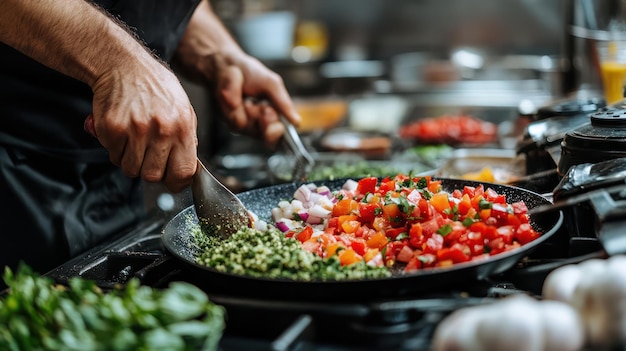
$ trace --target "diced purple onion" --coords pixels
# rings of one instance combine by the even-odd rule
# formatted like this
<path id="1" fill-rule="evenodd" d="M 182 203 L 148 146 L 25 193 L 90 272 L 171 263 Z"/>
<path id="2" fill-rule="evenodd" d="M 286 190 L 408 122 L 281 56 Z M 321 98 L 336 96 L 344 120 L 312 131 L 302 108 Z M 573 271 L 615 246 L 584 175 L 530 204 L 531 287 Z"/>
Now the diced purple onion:
<path id="1" fill-rule="evenodd" d="M 319 224 L 323 221 L 322 220 L 320 217 L 309 215 L 307 221 L 306 219 L 306 223 L 311 224 Z"/>
<path id="2" fill-rule="evenodd" d="M 286 232 L 290 230 L 289 226 L 286 223 L 282 222 L 276 222 L 275 224 L 278 229 L 282 232 Z"/>
<path id="3" fill-rule="evenodd" d="M 296 191 L 294 195 L 294 199 L 301 201 L 302 203 L 306 203 L 310 201 L 311 189 L 306 186 L 307 185 L 301 185 Z"/>

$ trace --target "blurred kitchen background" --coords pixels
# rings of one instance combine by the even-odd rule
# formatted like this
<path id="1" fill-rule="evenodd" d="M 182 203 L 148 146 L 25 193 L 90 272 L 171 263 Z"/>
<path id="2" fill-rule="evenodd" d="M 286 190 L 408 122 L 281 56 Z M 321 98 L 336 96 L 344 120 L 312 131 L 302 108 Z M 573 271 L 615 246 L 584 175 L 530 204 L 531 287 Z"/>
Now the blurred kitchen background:
<path id="1" fill-rule="evenodd" d="M 621 11 L 622 1 L 554 0 L 282 0 L 211 0 L 214 9 L 247 52 L 255 56 L 282 76 L 303 118 L 299 131 L 306 146 L 316 159 L 316 166 L 331 164 L 327 174 L 337 173 L 336 164 L 341 161 L 352 165 L 365 159 L 371 170 L 392 167 L 419 172 L 433 170 L 442 166 L 451 151 L 475 147 L 502 150 L 507 157 L 517 157 L 516 148 L 527 124 L 536 119 L 539 108 L 564 101 L 590 102 L 593 107 L 602 106 L 603 92 L 594 44 L 608 26 L 610 15 Z M 287 152 L 283 149 L 269 150 L 256 140 L 230 133 L 221 122 L 207 90 L 183 80 L 198 114 L 200 154 L 228 186 L 236 192 L 289 180 L 290 165 L 280 156 Z M 422 140 L 415 133 L 401 134 L 402 126 L 440 116 L 462 116 L 492 123 L 497 127 L 495 138 L 480 143 L 461 140 Z"/>

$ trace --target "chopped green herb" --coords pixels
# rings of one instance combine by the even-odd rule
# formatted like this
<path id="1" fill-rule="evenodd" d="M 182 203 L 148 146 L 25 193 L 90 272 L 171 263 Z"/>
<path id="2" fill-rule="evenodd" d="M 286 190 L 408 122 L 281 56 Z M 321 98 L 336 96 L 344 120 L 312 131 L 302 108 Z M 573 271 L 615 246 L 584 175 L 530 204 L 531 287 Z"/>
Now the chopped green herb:
<path id="1" fill-rule="evenodd" d="M 424 189 L 421 194 L 424 199 L 428 200 L 432 198 L 432 194 L 426 189 Z"/>
<path id="2" fill-rule="evenodd" d="M 491 204 L 493 203 L 488 201 L 483 198 L 481 198 L 478 204 L 480 210 L 481 209 L 491 209 L 493 204 Z"/>
<path id="3" fill-rule="evenodd" d="M 436 232 L 441 235 L 445 237 L 446 235 L 450 234 L 453 230 L 452 226 L 449 224 L 445 224 L 445 225 L 439 228 Z"/>
<path id="4" fill-rule="evenodd" d="M 462 222 L 465 227 L 470 227 L 474 222 L 475 224 L 475 220 L 472 219 L 468 217 L 467 217 L 462 221 L 464 222 Z"/>
<path id="5" fill-rule="evenodd" d="M 427 188 L 428 184 L 428 181 L 426 177 L 423 177 L 419 178 L 415 185 L 416 187 L 420 189 L 424 189 Z"/>

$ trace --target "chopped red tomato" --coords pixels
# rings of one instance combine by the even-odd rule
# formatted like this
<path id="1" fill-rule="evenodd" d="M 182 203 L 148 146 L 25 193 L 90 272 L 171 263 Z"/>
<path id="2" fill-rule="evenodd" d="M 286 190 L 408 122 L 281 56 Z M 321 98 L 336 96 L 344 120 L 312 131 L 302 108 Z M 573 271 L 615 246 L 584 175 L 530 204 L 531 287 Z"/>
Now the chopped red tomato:
<path id="1" fill-rule="evenodd" d="M 365 195 L 369 193 L 375 193 L 376 191 L 376 187 L 378 182 L 378 178 L 376 177 L 366 177 L 368 178 L 363 178 L 358 181 L 357 189 L 356 190 L 357 194 Z"/>
<path id="2" fill-rule="evenodd" d="M 363 223 L 371 223 L 374 219 L 376 216 L 376 211 L 379 210 L 379 206 L 375 204 L 367 203 L 359 203 L 359 220 Z"/>
<path id="3" fill-rule="evenodd" d="M 398 131 L 401 137 L 407 139 L 413 139 L 420 142 L 429 143 L 444 143 L 454 145 L 461 143 L 466 144 L 483 144 L 495 141 L 497 134 L 497 125 L 493 123 L 468 115 L 462 114 L 457 115 L 443 115 L 435 117 L 427 117 L 416 120 L 400 127 Z"/>
<path id="4" fill-rule="evenodd" d="M 305 226 L 301 231 L 293 235 L 301 242 L 304 242 L 308 240 L 312 237 L 313 231 L 312 227 L 309 226 Z"/>
<path id="5" fill-rule="evenodd" d="M 442 192 L 442 181 L 426 177 L 410 177 L 403 174 L 379 180 L 373 177 L 360 179 L 354 192 L 342 191 L 332 209 L 330 218 L 324 219 L 322 233 L 313 234 L 313 228 L 304 222 L 304 229 L 293 229 L 284 234 L 302 242 L 303 248 L 324 257 L 337 256 L 343 266 L 363 261 L 377 265 L 401 263 L 405 265 L 405 272 L 433 267 L 443 267 L 479 259 L 517 248 L 536 239 L 541 235 L 529 223 L 528 208 L 524 202 L 506 203 L 506 196 L 480 184 Z"/>

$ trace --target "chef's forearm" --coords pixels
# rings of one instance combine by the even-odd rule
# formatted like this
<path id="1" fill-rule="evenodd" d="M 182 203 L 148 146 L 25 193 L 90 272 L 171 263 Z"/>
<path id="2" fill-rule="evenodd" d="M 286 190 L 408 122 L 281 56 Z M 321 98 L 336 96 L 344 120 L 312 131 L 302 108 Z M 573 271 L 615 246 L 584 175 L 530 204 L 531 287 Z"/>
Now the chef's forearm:
<path id="1" fill-rule="evenodd" d="M 84 82 L 92 86 L 97 79 L 108 71 L 124 67 L 130 58 L 153 57 L 133 36 L 104 13 L 85 0 L 1 0 L 0 5 L 0 40 L 28 56 L 53 69 Z"/>
<path id="2" fill-rule="evenodd" d="M 215 69 L 213 60 L 206 60 L 209 57 L 217 55 L 228 62 L 239 56 L 245 54 L 233 37 L 213 11 L 207 0 L 202 0 L 196 9 L 190 20 L 188 27 L 179 44 L 176 59 L 181 62 L 186 73 L 190 74 L 192 79 L 212 79 Z"/>

